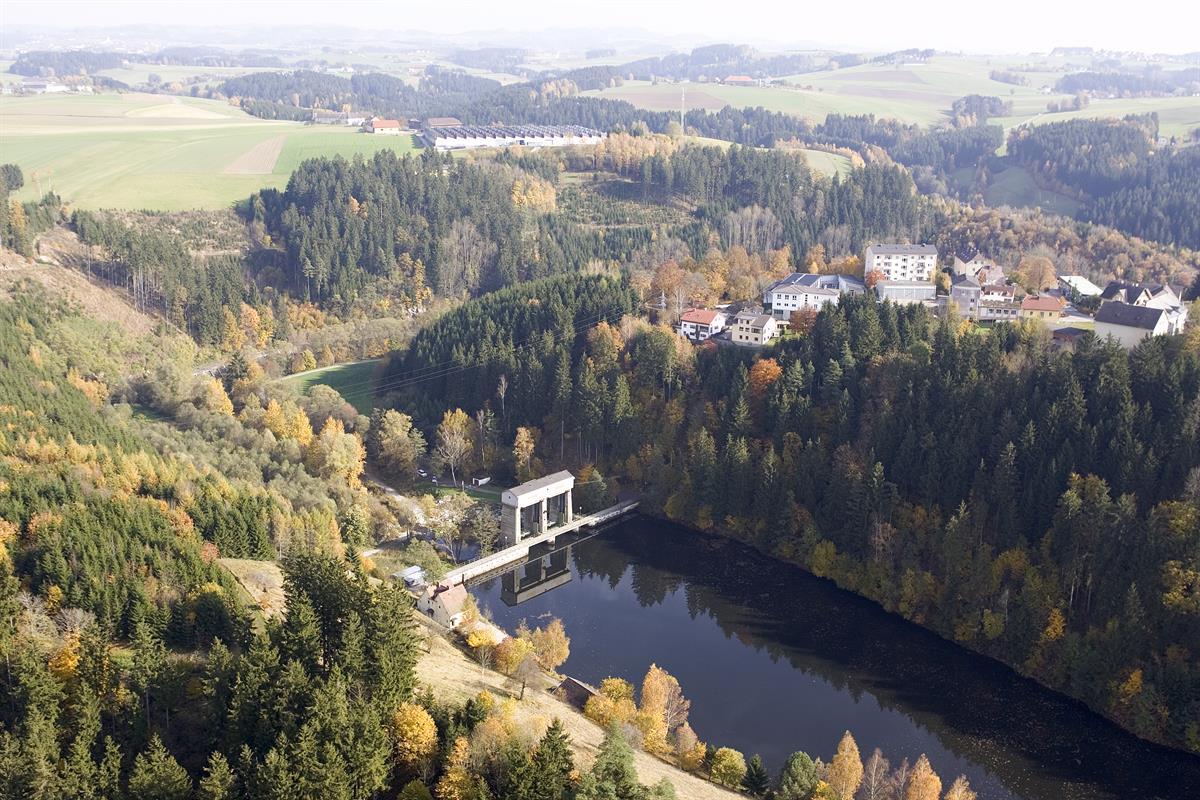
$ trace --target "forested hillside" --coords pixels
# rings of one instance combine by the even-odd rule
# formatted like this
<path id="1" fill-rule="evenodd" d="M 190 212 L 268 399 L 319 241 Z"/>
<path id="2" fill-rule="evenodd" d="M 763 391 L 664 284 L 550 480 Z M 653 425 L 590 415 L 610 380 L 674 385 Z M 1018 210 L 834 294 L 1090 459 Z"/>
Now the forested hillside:
<path id="1" fill-rule="evenodd" d="M 183 337 L 130 340 L 27 285 L 0 307 L 0 596 L 0 693 L 0 798 L 137 798 L 165 800 L 328 797 L 343 800 L 440 797 L 548 800 L 609 798 L 615 781 L 644 800 L 670 800 L 676 796 L 666 780 L 647 788 L 638 783 L 632 752 L 619 730 L 607 733 L 592 770 L 576 770 L 573 744 L 560 723 L 516 708 L 516 700 L 457 691 L 448 699 L 417 688 L 414 666 L 420 657 L 410 595 L 380 580 L 378 567 L 348 552 L 396 521 L 362 486 L 363 434 L 368 424 L 330 390 L 284 401 L 257 366 L 235 357 L 220 379 L 189 374 Z M 284 583 L 278 605 L 253 606 L 231 574 L 230 557 L 279 559 Z M 238 568 L 268 572 L 273 564 L 242 560 Z M 460 654 L 458 669 L 476 671 Z"/>
<path id="2" fill-rule="evenodd" d="M 370 588 L 363 573 L 346 572 L 353 564 L 315 550 L 294 554 L 287 564 L 289 612 L 283 624 L 255 633 L 232 577 L 214 562 L 215 556 L 274 554 L 265 533 L 284 521 L 260 483 L 221 476 L 196 449 L 190 459 L 163 458 L 142 433 L 158 436 L 149 425 L 132 426 L 106 405 L 110 387 L 80 359 L 83 349 L 73 314 L 30 289 L 19 299 L 0 305 L 0 357 L 5 365 L 0 411 L 6 421 L 0 444 L 0 596 L 6 622 L 0 629 L 0 650 L 8 667 L 0 677 L 7 702 L 0 711 L 0 791 L 6 797 L 115 797 L 188 797 L 195 778 L 205 776 L 210 797 L 271 794 L 286 782 L 337 779 L 339 797 L 369 797 L 390 779 L 388 715 L 411 695 L 414 652 L 405 618 L 408 601 L 393 590 Z M 350 607 L 358 618 L 347 627 Z"/>
<path id="3" fill-rule="evenodd" d="M 306 162 L 293 176 L 285 192 L 264 191 L 252 204 L 256 216 L 285 250 L 289 289 L 317 301 L 354 294 L 376 277 L 391 276 L 417 297 L 427 281 L 441 295 L 473 294 L 556 273 L 583 269 L 592 259 L 624 261 L 653 240 L 655 228 L 647 224 L 601 229 L 583 226 L 556 209 L 556 184 L 538 175 L 537 159 L 525 164 L 532 172 L 494 163 L 475 164 L 432 154 L 402 158 L 383 152 L 369 161 L 317 160 Z M 850 245 L 856 247 L 871 237 L 904 235 L 920 227 L 919 203 L 907 174 L 893 167 L 870 166 L 831 181 L 814 174 L 798 156 L 749 148 L 686 147 L 666 154 L 649 148 L 644 157 L 617 165 L 698 205 L 695 221 L 668 232 L 684 238 L 698 257 L 708 250 L 717 223 L 727 212 L 756 205 L 770 210 L 780 229 L 769 244 L 773 250 L 789 244 L 793 252 L 806 252 L 826 229 L 842 226 L 851 232 Z M 554 178 L 560 166 L 542 161 Z"/>
<path id="4" fill-rule="evenodd" d="M 1130 353 L 1087 336 L 1075 354 L 1054 354 L 1035 330 L 1000 326 L 986 334 L 931 319 L 923 309 L 845 300 L 820 312 L 811 331 L 757 358 L 737 348 L 689 348 L 667 330 L 628 320 L 619 326 L 599 325 L 571 344 L 543 328 L 543 400 L 503 406 L 517 457 L 580 468 L 642 491 L 645 507 L 696 528 L 738 537 L 828 578 L 950 638 L 988 654 L 1076 698 L 1144 737 L 1200 751 L 1200 677 L 1188 652 L 1200 636 L 1200 453 L 1195 447 L 1200 417 L 1200 348 L 1194 338 L 1155 338 Z M 439 324 L 474 339 L 455 361 L 454 374 L 424 383 L 425 400 L 472 413 L 483 405 L 501 414 L 494 384 L 465 377 L 488 373 L 517 333 L 528 339 L 527 319 L 515 310 L 529 301 L 523 292 L 466 304 Z M 429 355 L 397 368 L 395 381 L 417 380 Z"/>
<path id="5" fill-rule="evenodd" d="M 1193 147 L 1156 149 L 1158 122 L 1155 114 L 1115 120 L 1076 120 L 1017 129 L 1009 137 L 1008 152 L 1014 160 L 1029 167 L 1042 181 L 1088 200 L 1078 218 L 1112 226 L 1146 239 L 1200 249 L 1200 192 L 1195 191 L 1200 175 L 1200 151 Z"/>
<path id="6" fill-rule="evenodd" d="M 594 275 L 569 275 L 528 283 L 488 295 L 422 330 L 404 353 L 381 377 L 379 391 L 396 395 L 426 429 L 432 429 L 447 404 L 476 409 L 491 403 L 506 431 L 512 420 L 542 419 L 556 409 L 564 415 L 573 383 L 580 379 L 588 386 L 593 378 L 575 375 L 570 371 L 590 332 L 603 322 L 614 325 L 637 308 L 633 292 L 618 279 Z M 512 385 L 502 402 L 494 396 L 501 376 Z M 619 413 L 607 408 L 590 421 L 598 427 Z"/>

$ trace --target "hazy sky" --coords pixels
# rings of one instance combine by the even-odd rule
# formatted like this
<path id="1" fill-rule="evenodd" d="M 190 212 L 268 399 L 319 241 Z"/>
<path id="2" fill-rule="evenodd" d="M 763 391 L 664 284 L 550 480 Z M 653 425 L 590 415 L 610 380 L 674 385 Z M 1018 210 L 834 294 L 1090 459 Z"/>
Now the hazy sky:
<path id="1" fill-rule="evenodd" d="M 337 24 L 376 30 L 417 30 L 452 33 L 498 29 L 517 31 L 556 27 L 594 29 L 616 27 L 633 28 L 708 41 L 732 41 L 781 46 L 821 43 L 832 47 L 886 50 L 919 47 L 991 53 L 1045 51 L 1062 44 L 1145 51 L 1184 52 L 1200 50 L 1200 0 L 1162 0 L 1138 4 L 1106 0 L 1009 0 L 988 3 L 959 0 L 857 0 L 846 2 L 786 0 L 691 0 L 684 2 L 609 0 L 446 0 L 175 0 L 0 0 L 1 25 L 87 26 L 136 24 L 231 25 Z"/>

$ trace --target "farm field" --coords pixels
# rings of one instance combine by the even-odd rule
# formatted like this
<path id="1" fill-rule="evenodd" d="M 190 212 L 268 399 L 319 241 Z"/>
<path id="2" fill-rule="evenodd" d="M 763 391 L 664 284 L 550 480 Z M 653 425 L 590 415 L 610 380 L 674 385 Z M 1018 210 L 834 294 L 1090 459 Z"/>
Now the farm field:
<path id="1" fill-rule="evenodd" d="M 380 359 L 371 359 L 362 361 L 344 363 L 294 374 L 282 379 L 282 383 L 293 386 L 303 393 L 307 393 L 314 385 L 327 385 L 339 392 L 343 398 L 361 413 L 369 415 L 374 408 L 373 388 L 375 371 Z"/>
<path id="2" fill-rule="evenodd" d="M 225 208 L 263 187 L 284 187 L 292 171 L 305 159 L 321 155 L 371 154 L 385 148 L 405 153 L 417 147 L 412 137 L 372 137 L 353 129 L 256 119 L 225 103 L 199 99 L 135 93 L 120 94 L 18 97 L 0 97 L 0 146 L 7 160 L 17 163 L 26 175 L 26 186 L 16 196 L 24 201 L 52 188 L 74 206 L 84 208 L 116 207 L 167 211 Z"/>
<path id="3" fill-rule="evenodd" d="M 1070 99 L 1065 95 L 1042 92 L 1062 75 L 1065 67 L 1049 64 L 1038 71 L 1025 73 L 1030 85 L 1018 86 L 991 80 L 990 71 L 1015 66 L 1012 60 L 940 56 L 923 63 L 894 65 L 866 64 L 839 70 L 797 74 L 784 78 L 788 86 L 749 87 L 727 86 L 713 83 L 653 84 L 643 81 L 629 81 L 623 86 L 587 92 L 583 94 L 625 100 L 648 110 L 675 111 L 680 107 L 681 90 L 685 90 L 688 109 L 716 110 L 727 105 L 764 108 L 821 121 L 828 113 L 871 114 L 926 125 L 947 120 L 952 101 L 967 94 L 995 95 L 1013 103 L 1013 115 L 996 121 L 1008 128 L 1025 122 L 1042 123 L 1073 117 L 1123 116 L 1128 113 L 1159 111 L 1164 135 L 1179 135 L 1200 124 L 1200 98 L 1145 98 L 1126 100 L 1096 99 L 1083 111 L 1051 115 L 1044 114 L 1048 101 Z"/>

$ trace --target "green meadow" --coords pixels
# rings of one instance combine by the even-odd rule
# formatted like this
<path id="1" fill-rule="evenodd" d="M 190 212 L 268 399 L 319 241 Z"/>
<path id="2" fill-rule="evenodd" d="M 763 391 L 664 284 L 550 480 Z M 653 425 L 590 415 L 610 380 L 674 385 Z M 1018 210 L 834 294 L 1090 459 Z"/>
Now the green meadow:
<path id="1" fill-rule="evenodd" d="M 223 102 L 149 94 L 117 94 L 19 97 L 0 97 L 0 148 L 6 161 L 16 162 L 25 173 L 26 185 L 17 197 L 28 200 L 51 188 L 77 208 L 115 207 L 166 211 L 225 208 L 263 187 L 283 187 L 294 169 L 305 159 L 320 156 L 370 154 L 387 148 L 403 154 L 418 147 L 412 137 L 376 137 L 348 128 L 256 119 Z"/>
<path id="2" fill-rule="evenodd" d="M 302 393 L 306 393 L 315 385 L 327 385 L 334 389 L 361 413 L 368 415 L 372 412 L 374 405 L 373 387 L 375 371 L 379 364 L 380 358 L 362 361 L 343 363 L 299 373 L 283 378 L 282 382 L 293 386 Z"/>

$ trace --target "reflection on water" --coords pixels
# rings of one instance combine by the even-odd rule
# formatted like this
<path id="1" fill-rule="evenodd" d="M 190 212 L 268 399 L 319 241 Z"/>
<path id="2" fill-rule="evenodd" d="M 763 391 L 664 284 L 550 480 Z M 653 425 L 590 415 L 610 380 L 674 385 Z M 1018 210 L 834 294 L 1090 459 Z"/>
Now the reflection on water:
<path id="1" fill-rule="evenodd" d="M 569 563 L 572 549 L 570 544 L 547 554 L 533 557 L 527 562 L 501 576 L 501 598 L 506 605 L 514 607 L 562 586 L 571 581 L 573 576 Z"/>
<path id="2" fill-rule="evenodd" d="M 516 570 L 471 589 L 504 628 L 551 615 L 561 617 L 572 640 L 571 657 L 560 670 L 593 684 L 612 674 L 638 683 L 652 661 L 676 675 L 693 703 L 691 721 L 702 739 L 760 755 L 774 771 L 792 750 L 801 749 L 828 760 L 843 730 L 852 730 L 865 757 L 877 746 L 894 762 L 926 753 L 946 784 L 964 772 L 984 800 L 1102 800 L 1200 797 L 1200 759 L 1139 741 L 1083 707 L 1033 684 L 1006 668 L 945 641 L 823 581 L 732 542 L 700 536 L 665 523 L 637 517 L 592 538 L 538 557 Z"/>

